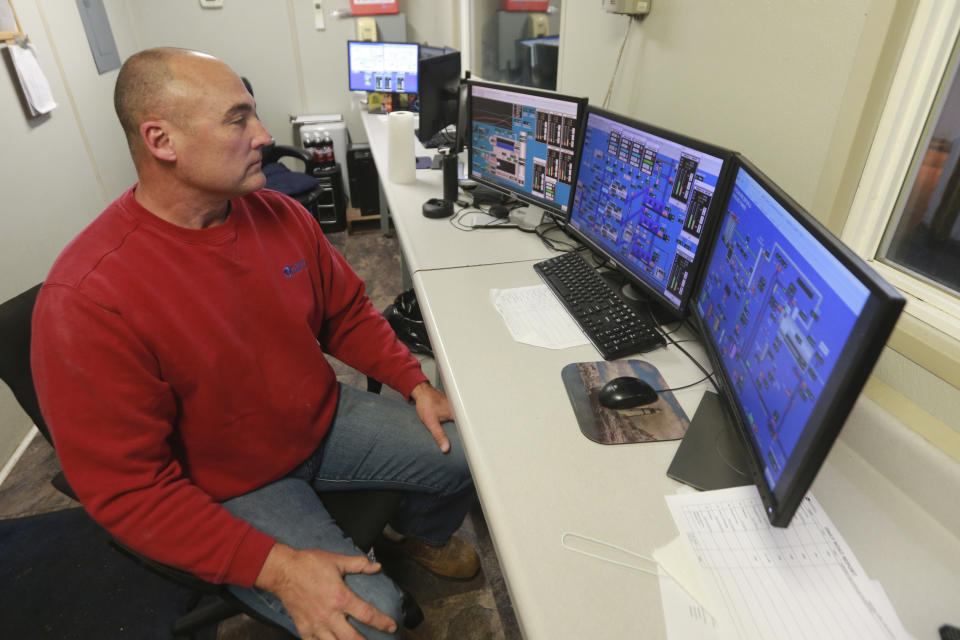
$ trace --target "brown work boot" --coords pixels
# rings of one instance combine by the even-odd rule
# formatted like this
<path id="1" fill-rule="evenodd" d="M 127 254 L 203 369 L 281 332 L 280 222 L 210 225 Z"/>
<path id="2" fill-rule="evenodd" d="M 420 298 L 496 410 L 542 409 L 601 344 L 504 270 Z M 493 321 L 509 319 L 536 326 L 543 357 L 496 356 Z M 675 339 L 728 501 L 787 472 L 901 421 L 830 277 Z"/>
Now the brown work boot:
<path id="1" fill-rule="evenodd" d="M 476 575 L 480 565 L 478 555 L 469 544 L 457 536 L 453 536 L 447 543 L 441 546 L 433 546 L 408 537 L 404 539 L 400 546 L 410 557 L 435 574 L 446 577 L 460 579 L 468 579 Z"/>

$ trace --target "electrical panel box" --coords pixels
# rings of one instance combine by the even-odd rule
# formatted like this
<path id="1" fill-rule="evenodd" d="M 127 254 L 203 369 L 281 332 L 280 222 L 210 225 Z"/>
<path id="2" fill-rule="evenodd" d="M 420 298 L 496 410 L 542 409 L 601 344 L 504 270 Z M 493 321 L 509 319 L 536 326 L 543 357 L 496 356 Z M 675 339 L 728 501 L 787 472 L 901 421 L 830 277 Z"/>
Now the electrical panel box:
<path id="1" fill-rule="evenodd" d="M 651 0 L 603 0 L 603 6 L 606 11 L 612 13 L 626 14 L 638 16 L 645 16 L 650 10 Z"/>
<path id="2" fill-rule="evenodd" d="M 501 9 L 508 11 L 528 11 L 547 12 L 549 5 L 549 0 L 502 0 Z"/>
<path id="3" fill-rule="evenodd" d="M 366 15 L 372 15 L 393 14 L 398 13 L 398 0 L 350 0 L 350 8 L 353 16 Z"/>

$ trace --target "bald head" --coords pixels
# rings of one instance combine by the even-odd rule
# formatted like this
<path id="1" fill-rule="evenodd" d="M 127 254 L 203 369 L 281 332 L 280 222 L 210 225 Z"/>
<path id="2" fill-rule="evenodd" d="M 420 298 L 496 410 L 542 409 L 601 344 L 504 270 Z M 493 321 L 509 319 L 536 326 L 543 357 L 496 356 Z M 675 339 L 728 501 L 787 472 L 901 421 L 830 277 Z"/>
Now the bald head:
<path id="1" fill-rule="evenodd" d="M 147 120 L 158 119 L 167 120 L 186 128 L 189 123 L 192 103 L 201 96 L 211 73 L 218 76 L 236 76 L 227 64 L 209 55 L 186 49 L 162 47 L 141 51 L 128 58 L 119 71 L 115 87 L 114 100 L 115 110 L 125 133 L 132 153 L 136 159 L 143 146 L 139 130 L 141 124 Z"/>

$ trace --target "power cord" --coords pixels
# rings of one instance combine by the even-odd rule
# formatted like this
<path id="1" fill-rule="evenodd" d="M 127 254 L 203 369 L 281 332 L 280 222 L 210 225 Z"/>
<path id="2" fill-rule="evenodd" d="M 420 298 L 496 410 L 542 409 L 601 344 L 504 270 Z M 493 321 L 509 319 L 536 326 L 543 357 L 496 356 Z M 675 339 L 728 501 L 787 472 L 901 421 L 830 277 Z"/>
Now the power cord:
<path id="1" fill-rule="evenodd" d="M 633 21 L 632 19 L 627 21 L 627 28 L 622 39 L 617 58 L 611 77 L 606 94 L 603 99 L 602 106 L 603 108 L 607 108 L 610 98 L 615 80 L 619 69 L 625 46 L 630 34 Z"/>

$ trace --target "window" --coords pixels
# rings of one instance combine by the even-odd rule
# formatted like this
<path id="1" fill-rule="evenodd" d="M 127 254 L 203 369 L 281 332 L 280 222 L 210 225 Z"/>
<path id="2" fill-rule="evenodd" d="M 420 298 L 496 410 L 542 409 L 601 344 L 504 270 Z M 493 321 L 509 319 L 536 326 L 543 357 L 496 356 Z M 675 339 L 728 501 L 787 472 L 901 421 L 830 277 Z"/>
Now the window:
<path id="1" fill-rule="evenodd" d="M 896 210 L 890 220 L 880 246 L 877 257 L 885 263 L 955 294 L 960 293 L 960 85 L 955 47 L 954 56 L 928 120 L 924 140 L 913 157 L 914 173 L 901 193 Z"/>
<path id="2" fill-rule="evenodd" d="M 878 272 L 908 296 L 905 327 L 918 321 L 942 334 L 945 340 L 936 349 L 955 363 L 944 379 L 956 378 L 956 364 L 960 357 L 960 290 L 960 226 L 956 223 L 960 206 L 960 139 L 960 88 L 954 88 L 958 65 L 957 46 L 960 29 L 960 4 L 925 0 L 919 3 L 844 231 L 842 240 L 871 262 Z"/>
<path id="3" fill-rule="evenodd" d="M 562 0 L 552 0 L 548 3 L 515 2 L 510 4 L 521 6 L 548 4 L 547 10 L 529 11 L 505 10 L 506 3 L 499 0 L 480 0 L 473 3 L 472 17 L 475 43 L 477 47 L 473 61 L 475 73 L 485 80 L 555 90 L 557 82 L 557 70 L 560 42 L 558 34 L 562 7 Z"/>

